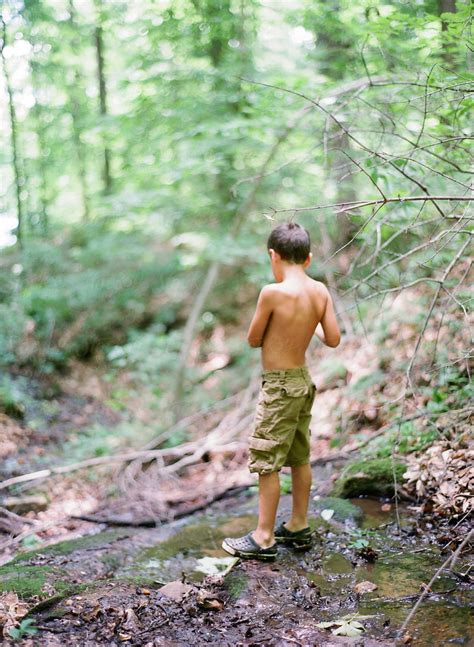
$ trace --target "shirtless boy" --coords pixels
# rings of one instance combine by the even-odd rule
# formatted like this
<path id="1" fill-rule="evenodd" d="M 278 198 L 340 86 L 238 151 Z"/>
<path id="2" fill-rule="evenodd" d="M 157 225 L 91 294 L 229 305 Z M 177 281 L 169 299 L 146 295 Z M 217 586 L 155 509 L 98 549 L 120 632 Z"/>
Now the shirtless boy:
<path id="1" fill-rule="evenodd" d="M 296 223 L 281 224 L 271 232 L 267 244 L 275 283 L 267 285 L 261 290 L 247 337 L 250 347 L 262 347 L 262 384 L 257 406 L 254 428 L 249 440 L 249 470 L 259 474 L 259 515 L 257 528 L 243 537 L 224 539 L 222 546 L 230 554 L 244 558 L 272 559 L 277 556 L 277 542 L 304 549 L 311 545 L 311 533 L 307 519 L 311 482 L 309 422 L 316 389 L 305 364 L 305 352 L 314 333 L 326 346 L 335 347 L 340 343 L 340 334 L 331 297 L 325 285 L 310 278 L 305 271 L 311 261 L 309 233 Z M 279 473 L 282 466 L 290 466 L 292 479 L 292 517 L 274 529 L 280 494 Z"/>

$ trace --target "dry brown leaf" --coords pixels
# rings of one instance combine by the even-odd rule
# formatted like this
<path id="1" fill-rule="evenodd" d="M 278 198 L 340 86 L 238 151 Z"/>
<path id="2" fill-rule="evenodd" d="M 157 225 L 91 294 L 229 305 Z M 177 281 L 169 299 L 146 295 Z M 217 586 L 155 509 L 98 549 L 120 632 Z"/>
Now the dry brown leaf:
<path id="1" fill-rule="evenodd" d="M 200 590 L 197 596 L 196 601 L 199 606 L 205 609 L 212 610 L 216 610 L 221 611 L 224 607 L 224 603 L 221 599 L 205 590 Z"/>
<path id="2" fill-rule="evenodd" d="M 118 635 L 120 641 L 123 642 L 131 640 L 133 634 L 120 632 Z"/>
<path id="3" fill-rule="evenodd" d="M 357 594 L 361 595 L 375 590 L 379 587 L 376 584 L 369 581 L 362 581 L 355 585 L 354 589 Z"/>
<path id="4" fill-rule="evenodd" d="M 183 583 L 179 581 L 173 581 L 158 589 L 161 594 L 175 601 L 180 601 L 192 591 L 194 587 Z"/>
<path id="5" fill-rule="evenodd" d="M 127 608 L 125 611 L 125 621 L 122 626 L 126 631 L 135 632 L 140 631 L 141 627 L 140 622 L 136 614 L 132 608 Z"/>
<path id="6" fill-rule="evenodd" d="M 15 626 L 19 620 L 25 616 L 29 608 L 27 604 L 19 600 L 17 594 L 13 592 L 8 592 L 0 594 L 0 635 L 3 630 L 3 636 L 7 636 L 10 628 Z"/>

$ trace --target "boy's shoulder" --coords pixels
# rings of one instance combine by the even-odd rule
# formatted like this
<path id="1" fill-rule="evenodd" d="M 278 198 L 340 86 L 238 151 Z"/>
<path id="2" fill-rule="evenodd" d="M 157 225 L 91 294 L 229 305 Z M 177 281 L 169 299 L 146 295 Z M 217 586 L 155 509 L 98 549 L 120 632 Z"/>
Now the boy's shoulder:
<path id="1" fill-rule="evenodd" d="M 262 287 L 260 295 L 264 298 L 272 299 L 272 297 L 276 297 L 280 295 L 284 295 L 288 293 L 288 289 L 284 282 L 279 283 L 269 283 Z M 308 281 L 306 285 L 308 289 L 314 292 L 315 296 L 326 298 L 329 293 L 328 289 L 325 284 L 308 276 Z"/>

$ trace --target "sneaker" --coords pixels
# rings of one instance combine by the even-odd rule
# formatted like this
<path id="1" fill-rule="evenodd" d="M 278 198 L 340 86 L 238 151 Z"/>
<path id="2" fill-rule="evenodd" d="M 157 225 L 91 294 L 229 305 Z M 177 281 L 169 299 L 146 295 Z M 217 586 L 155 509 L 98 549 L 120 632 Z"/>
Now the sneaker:
<path id="1" fill-rule="evenodd" d="M 271 560 L 275 558 L 277 554 L 277 546 L 275 542 L 271 547 L 265 548 L 261 547 L 252 537 L 252 533 L 249 533 L 243 537 L 237 538 L 227 538 L 222 542 L 222 548 L 232 555 L 242 558 L 251 559 Z"/>
<path id="2" fill-rule="evenodd" d="M 287 529 L 283 522 L 275 529 L 275 538 L 277 543 L 286 545 L 292 547 L 302 549 L 310 548 L 313 543 L 313 534 L 310 527 L 305 528 L 297 531 L 291 531 Z"/>

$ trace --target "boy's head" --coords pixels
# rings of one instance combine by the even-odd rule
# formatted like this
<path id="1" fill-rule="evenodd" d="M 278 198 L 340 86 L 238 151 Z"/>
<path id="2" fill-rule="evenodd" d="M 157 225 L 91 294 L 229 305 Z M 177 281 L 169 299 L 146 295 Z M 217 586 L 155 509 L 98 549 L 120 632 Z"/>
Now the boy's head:
<path id="1" fill-rule="evenodd" d="M 310 254 L 310 237 L 308 231 L 296 223 L 291 222 L 279 225 L 271 232 L 267 242 L 268 251 L 273 250 L 278 254 L 282 261 L 294 264 L 305 264 Z"/>

